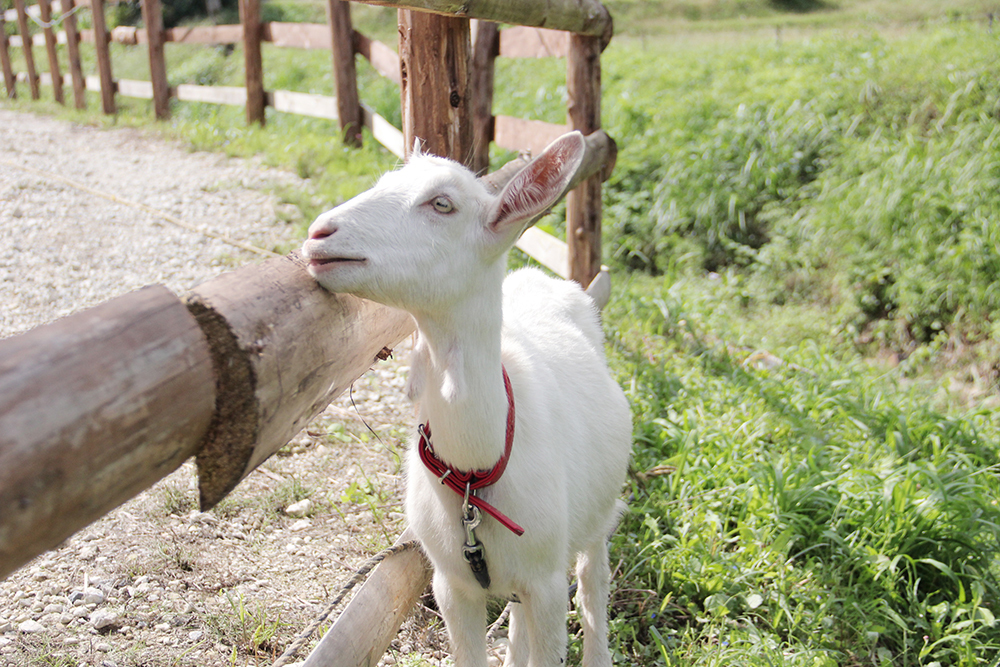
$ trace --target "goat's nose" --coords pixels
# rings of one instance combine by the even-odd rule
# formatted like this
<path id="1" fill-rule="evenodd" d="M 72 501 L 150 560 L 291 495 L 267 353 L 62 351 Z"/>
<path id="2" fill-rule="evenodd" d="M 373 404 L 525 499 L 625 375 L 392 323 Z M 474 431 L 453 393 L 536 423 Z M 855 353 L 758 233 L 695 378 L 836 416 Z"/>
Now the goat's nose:
<path id="1" fill-rule="evenodd" d="M 320 240 L 333 235 L 337 230 L 337 226 L 332 224 L 322 224 L 324 225 L 315 226 L 309 230 L 309 240 Z"/>

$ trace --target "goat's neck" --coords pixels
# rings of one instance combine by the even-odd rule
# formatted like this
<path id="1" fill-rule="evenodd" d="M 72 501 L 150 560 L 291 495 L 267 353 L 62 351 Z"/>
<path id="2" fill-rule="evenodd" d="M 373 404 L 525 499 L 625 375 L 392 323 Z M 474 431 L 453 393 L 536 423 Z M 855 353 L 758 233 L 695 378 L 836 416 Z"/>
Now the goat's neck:
<path id="1" fill-rule="evenodd" d="M 494 288 L 487 290 L 443 313 L 414 313 L 420 335 L 414 362 L 411 393 L 419 405 L 419 420 L 431 424 L 433 446 L 438 457 L 457 470 L 485 470 L 494 467 L 504 451 L 508 404 L 503 377 L 501 357 L 502 296 L 499 281 Z"/>

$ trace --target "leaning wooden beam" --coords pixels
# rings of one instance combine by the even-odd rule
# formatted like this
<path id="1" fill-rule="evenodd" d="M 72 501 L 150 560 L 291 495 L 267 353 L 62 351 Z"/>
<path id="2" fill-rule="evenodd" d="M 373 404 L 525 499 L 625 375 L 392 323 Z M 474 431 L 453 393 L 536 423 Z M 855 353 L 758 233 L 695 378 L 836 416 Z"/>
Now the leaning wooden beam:
<path id="1" fill-rule="evenodd" d="M 501 2 L 494 0 L 357 0 L 366 4 L 424 11 L 444 15 L 486 20 L 494 22 L 562 30 L 579 34 L 601 37 L 605 46 L 610 40 L 614 29 L 610 13 L 598 0 L 505 0 Z"/>
<path id="2" fill-rule="evenodd" d="M 17 14 L 17 22 L 22 42 L 23 54 L 31 98 L 36 100 L 40 98 L 39 78 L 36 72 L 32 47 L 33 43 L 27 21 L 28 16 L 24 0 L 14 0 L 15 7 Z"/>
<path id="3" fill-rule="evenodd" d="M 181 301 L 163 286 L 151 286 L 0 342 L 0 579 L 39 554 L 172 472 L 196 451 L 209 426 L 214 408 L 215 394 L 210 351 L 201 329 Z"/>
<path id="4" fill-rule="evenodd" d="M 431 573 L 430 565 L 419 548 L 388 556 L 371 574 L 350 604 L 341 614 L 306 659 L 302 667 L 357 667 L 365 665 L 376 665 L 397 633 L 400 626 L 430 581 Z M 415 538 L 408 528 L 395 544 L 402 544 Z"/>
<path id="5" fill-rule="evenodd" d="M 202 509 L 213 507 L 258 465 L 283 446 L 331 401 L 372 365 L 384 347 L 393 346 L 415 329 L 411 317 L 406 313 L 354 297 L 329 293 L 307 274 L 303 262 L 294 255 L 271 260 L 222 275 L 197 287 L 186 297 L 190 308 L 207 334 L 215 360 L 218 386 L 217 416 L 197 459 Z"/>
<path id="6" fill-rule="evenodd" d="M 40 20 L 45 26 L 43 30 L 44 42 L 48 58 L 53 94 L 55 101 L 60 104 L 64 104 L 63 83 L 58 55 L 56 35 L 51 26 L 52 15 L 51 6 L 51 0 L 38 0 L 38 5 L 40 12 Z"/>

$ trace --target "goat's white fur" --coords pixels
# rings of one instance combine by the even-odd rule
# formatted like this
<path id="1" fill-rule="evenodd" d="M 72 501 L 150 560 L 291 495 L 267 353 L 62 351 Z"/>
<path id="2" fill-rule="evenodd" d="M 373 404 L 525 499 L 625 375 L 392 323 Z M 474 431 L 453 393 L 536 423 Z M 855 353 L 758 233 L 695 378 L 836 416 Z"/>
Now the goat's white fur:
<path id="1" fill-rule="evenodd" d="M 610 580 L 606 539 L 618 519 L 618 501 L 629 458 L 631 427 L 628 403 L 606 368 L 601 327 L 592 301 L 575 283 L 549 278 L 539 271 L 525 268 L 504 279 L 506 254 L 523 231 L 561 196 L 584 154 L 583 136 L 575 132 L 554 142 L 495 197 L 462 165 L 440 158 L 416 154 L 402 169 L 385 174 L 372 189 L 317 218 L 302 251 L 315 278 L 330 291 L 348 292 L 410 311 L 419 326 L 407 392 L 418 404 L 419 421 L 432 423 L 434 449 L 440 458 L 458 470 L 491 469 L 504 451 L 507 404 L 500 362 L 509 374 L 516 403 L 515 439 L 508 466 L 501 480 L 480 495 L 527 530 L 520 538 L 485 514 L 476 534 L 484 544 L 492 582 L 488 595 L 519 598 L 511 614 L 510 645 L 504 665 L 547 667 L 564 664 L 566 653 L 567 572 L 575 558 L 584 638 L 584 666 L 609 667 L 606 612 Z M 423 468 L 414 443 L 407 458 L 406 514 L 434 567 L 433 590 L 449 630 L 456 667 L 486 667 L 486 596 L 463 558 L 462 499 Z"/>

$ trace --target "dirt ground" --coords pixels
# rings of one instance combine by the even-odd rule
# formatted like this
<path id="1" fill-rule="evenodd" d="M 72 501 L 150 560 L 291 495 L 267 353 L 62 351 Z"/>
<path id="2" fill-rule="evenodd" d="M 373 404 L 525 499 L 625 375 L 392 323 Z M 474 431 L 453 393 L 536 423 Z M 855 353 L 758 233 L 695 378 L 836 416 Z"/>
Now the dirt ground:
<path id="1" fill-rule="evenodd" d="M 351 396 L 342 396 L 280 452 L 253 473 L 216 508 L 205 514 L 197 510 L 197 477 L 191 460 L 158 484 L 0 581 L 0 666 L 48 665 L 118 667 L 269 665 L 298 632 L 319 615 L 335 592 L 369 556 L 390 544 L 403 529 L 401 454 L 411 416 L 403 395 L 407 345 L 354 384 Z M 248 162 L 195 153 L 131 129 L 100 130 L 0 109 L 0 339 L 150 283 L 162 283 L 179 293 L 222 272 L 260 258 L 192 231 L 177 228 L 134 206 L 104 199 L 47 176 L 54 173 L 171 214 L 198 226 L 267 248 L 298 244 L 268 189 L 296 177 Z M 397 638 L 382 664 L 440 664 L 446 651 L 442 622 L 422 604 Z"/>

